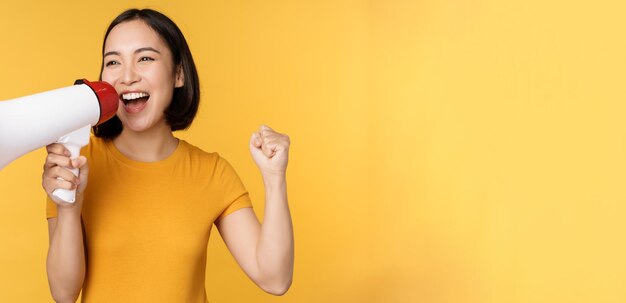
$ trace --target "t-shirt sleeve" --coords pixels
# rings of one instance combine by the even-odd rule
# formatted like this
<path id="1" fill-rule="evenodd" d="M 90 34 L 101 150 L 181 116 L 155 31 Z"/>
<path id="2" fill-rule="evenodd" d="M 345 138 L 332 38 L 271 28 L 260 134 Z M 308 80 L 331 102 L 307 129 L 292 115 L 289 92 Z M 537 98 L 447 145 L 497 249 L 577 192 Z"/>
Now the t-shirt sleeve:
<path id="1" fill-rule="evenodd" d="M 224 209 L 216 220 L 216 222 L 237 210 L 244 208 L 251 208 L 252 206 L 251 200 L 248 193 L 239 177 L 232 166 L 223 158 L 219 157 L 217 161 L 217 175 L 220 180 L 223 194 L 223 201 Z"/>
<path id="2" fill-rule="evenodd" d="M 46 217 L 47 219 L 57 217 L 57 209 L 56 204 L 52 201 L 48 195 L 46 195 Z"/>

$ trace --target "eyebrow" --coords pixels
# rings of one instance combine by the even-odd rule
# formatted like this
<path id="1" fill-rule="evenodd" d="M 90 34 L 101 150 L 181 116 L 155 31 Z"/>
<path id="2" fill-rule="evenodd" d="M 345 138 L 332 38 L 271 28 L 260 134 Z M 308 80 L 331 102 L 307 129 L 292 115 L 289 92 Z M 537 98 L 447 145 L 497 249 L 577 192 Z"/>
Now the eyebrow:
<path id="1" fill-rule="evenodd" d="M 146 51 L 151 51 L 157 53 L 157 54 L 161 54 L 159 51 L 151 47 L 142 47 L 144 48 L 140 48 L 134 51 L 135 54 Z M 111 55 L 120 55 L 120 52 L 116 51 L 112 51 L 105 53 L 103 56 L 103 58 L 108 56 Z"/>

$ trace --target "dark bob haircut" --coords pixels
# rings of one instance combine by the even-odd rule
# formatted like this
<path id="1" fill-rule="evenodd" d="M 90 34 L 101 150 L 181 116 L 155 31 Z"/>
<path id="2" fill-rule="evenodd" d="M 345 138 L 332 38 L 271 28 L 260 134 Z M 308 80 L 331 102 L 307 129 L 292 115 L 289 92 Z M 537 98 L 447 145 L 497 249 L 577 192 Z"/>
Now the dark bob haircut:
<path id="1" fill-rule="evenodd" d="M 165 41 L 171 52 L 175 70 L 182 67 L 184 82 L 182 87 L 176 88 L 174 90 L 171 103 L 164 113 L 166 120 L 172 131 L 187 129 L 191 124 L 198 110 L 200 94 L 199 79 L 195 65 L 189 48 L 183 34 L 174 22 L 166 16 L 159 12 L 149 9 L 130 9 L 123 12 L 112 21 L 107 30 L 104 37 L 102 49 L 103 55 L 106 41 L 111 30 L 117 25 L 124 22 L 135 20 L 140 20 L 144 22 L 153 30 Z M 116 115 L 106 122 L 92 128 L 95 136 L 107 139 L 113 139 L 121 133 L 123 128 L 121 121 Z M 102 72 L 104 65 L 104 57 L 102 60 L 100 72 L 100 81 L 102 78 Z"/>

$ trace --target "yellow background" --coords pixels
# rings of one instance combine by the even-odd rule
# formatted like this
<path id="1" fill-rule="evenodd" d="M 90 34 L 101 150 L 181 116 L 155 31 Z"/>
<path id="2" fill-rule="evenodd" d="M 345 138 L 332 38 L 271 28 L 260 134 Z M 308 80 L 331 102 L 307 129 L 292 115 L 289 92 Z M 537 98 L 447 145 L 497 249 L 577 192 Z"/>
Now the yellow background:
<path id="1" fill-rule="evenodd" d="M 626 219 L 626 119 L 626 34 L 625 6 L 622 1 L 544 1 L 536 0 L 486 1 L 369 1 L 134 1 L 132 6 L 157 8 L 173 18 L 186 35 L 199 68 L 203 93 L 199 116 L 190 130 L 178 135 L 208 151 L 218 151 L 235 166 L 250 192 L 258 214 L 262 215 L 263 183 L 247 149 L 249 135 L 263 122 L 292 137 L 288 183 L 296 240 L 296 262 L 293 286 L 285 297 L 271 297 L 255 287 L 241 272 L 215 232 L 209 245 L 207 292 L 213 302 L 626 302 Z M 11 1 L 2 5 L 0 15 L 1 101 L 72 84 L 76 78 L 97 79 L 102 38 L 108 22 L 130 5 L 107 2 L 66 1 L 62 2 Z M 39 183 L 45 151 L 38 150 L 13 162 L 0 172 L 0 302 L 51 302 L 45 272 L 47 237 L 43 191 Z"/>

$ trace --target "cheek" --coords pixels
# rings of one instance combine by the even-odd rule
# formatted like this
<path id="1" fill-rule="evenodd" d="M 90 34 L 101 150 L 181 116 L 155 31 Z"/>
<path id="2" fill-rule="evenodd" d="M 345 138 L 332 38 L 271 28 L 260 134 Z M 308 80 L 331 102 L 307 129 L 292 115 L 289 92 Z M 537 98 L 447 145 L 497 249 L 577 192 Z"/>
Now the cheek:
<path id="1" fill-rule="evenodd" d="M 102 81 L 104 81 L 114 86 L 115 86 L 116 83 L 120 81 L 120 80 L 123 75 L 123 70 L 121 67 L 117 66 L 118 67 L 108 67 L 110 68 L 105 67 L 102 71 L 101 76 Z"/>
<path id="2" fill-rule="evenodd" d="M 101 80 L 106 82 L 112 85 L 114 84 L 115 80 L 114 76 L 112 75 L 114 74 L 109 71 L 105 70 L 103 70 L 101 74 Z"/>

